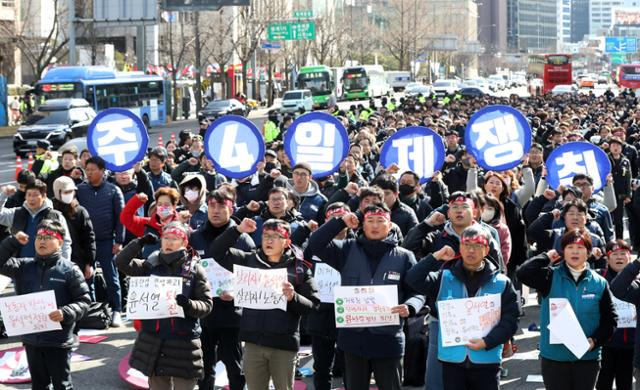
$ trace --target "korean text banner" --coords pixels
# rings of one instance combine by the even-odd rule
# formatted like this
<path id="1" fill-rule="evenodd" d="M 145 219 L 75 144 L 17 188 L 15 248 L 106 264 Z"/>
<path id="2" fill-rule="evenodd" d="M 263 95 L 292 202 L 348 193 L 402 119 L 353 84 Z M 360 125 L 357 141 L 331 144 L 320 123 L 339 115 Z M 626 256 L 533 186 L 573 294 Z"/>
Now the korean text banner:
<path id="1" fill-rule="evenodd" d="M 483 108 L 474 114 L 468 122 L 465 132 L 465 144 L 469 153 L 474 156 L 479 166 L 487 170 L 500 171 L 510 169 L 520 164 L 525 154 L 529 152 L 532 142 L 532 130 L 526 118 L 517 110 L 509 106 L 495 105 Z"/>
<path id="2" fill-rule="evenodd" d="M 312 171 L 312 176 L 316 178 L 329 175 L 337 171 L 349 152 L 349 146 L 348 134 L 341 122 L 330 114 L 319 112 L 303 114 L 293 122 L 286 133 L 284 141 L 285 152 L 289 157 L 293 165 L 303 162 L 310 164 Z"/>
<path id="3" fill-rule="evenodd" d="M 226 176 L 237 179 L 246 178 L 256 172 L 258 163 L 264 159 L 265 145 L 261 133 L 253 123 L 243 117 L 234 115 L 226 115 L 219 118 L 210 125 L 205 133 L 204 146 L 207 157 L 212 160 L 217 171 Z"/>
<path id="4" fill-rule="evenodd" d="M 101 156 L 105 161 L 106 168 L 115 172 L 125 171 L 131 168 L 145 156 L 149 139 L 145 125 L 138 116 L 128 110 L 117 108 L 110 108 L 97 115 L 89 126 L 87 134 L 87 146 L 92 156 Z"/>
<path id="5" fill-rule="evenodd" d="M 560 146 L 552 151 L 546 160 L 547 174 L 547 182 L 553 189 L 557 189 L 561 185 L 567 186 L 572 184 L 573 176 L 580 173 L 589 175 L 593 180 L 593 185 L 594 191 L 598 191 L 606 185 L 608 175 L 611 171 L 611 163 L 606 153 L 600 148 L 588 142 L 571 142 Z"/>
<path id="6" fill-rule="evenodd" d="M 380 162 L 386 169 L 393 164 L 399 165 L 399 174 L 408 171 L 414 171 L 420 178 L 420 182 L 424 183 L 431 180 L 435 172 L 441 169 L 444 163 L 445 155 L 445 148 L 441 136 L 433 130 L 429 128 L 420 126 L 410 126 L 402 129 L 398 131 L 385 141 L 381 151 Z"/>

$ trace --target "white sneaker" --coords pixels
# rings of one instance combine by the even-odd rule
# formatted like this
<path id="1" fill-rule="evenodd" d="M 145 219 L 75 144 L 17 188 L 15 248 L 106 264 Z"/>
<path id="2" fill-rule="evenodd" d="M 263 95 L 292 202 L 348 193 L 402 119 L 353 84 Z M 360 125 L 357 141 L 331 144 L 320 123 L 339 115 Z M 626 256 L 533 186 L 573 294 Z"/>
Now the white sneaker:
<path id="1" fill-rule="evenodd" d="M 112 315 L 112 320 L 111 327 L 121 327 L 123 324 L 120 312 L 114 311 Z"/>

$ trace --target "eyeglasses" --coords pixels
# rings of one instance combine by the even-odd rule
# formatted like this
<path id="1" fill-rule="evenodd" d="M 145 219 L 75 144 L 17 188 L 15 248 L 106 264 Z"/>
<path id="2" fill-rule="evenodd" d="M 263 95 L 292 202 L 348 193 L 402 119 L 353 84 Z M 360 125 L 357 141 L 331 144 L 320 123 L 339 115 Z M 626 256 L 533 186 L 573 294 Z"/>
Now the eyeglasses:
<path id="1" fill-rule="evenodd" d="M 263 241 L 267 242 L 271 242 L 275 241 L 279 239 L 283 239 L 283 237 L 277 234 L 263 234 L 262 239 Z"/>
<path id="2" fill-rule="evenodd" d="M 53 239 L 57 239 L 58 238 L 52 235 L 36 235 L 36 240 L 39 240 L 48 241 Z"/>
<path id="3" fill-rule="evenodd" d="M 589 187 L 592 185 L 588 182 L 576 182 L 572 184 L 574 185 L 574 186 L 582 188 Z"/>
<path id="4" fill-rule="evenodd" d="M 294 170 L 293 175 L 298 177 L 305 178 L 309 176 L 310 175 L 306 172 L 295 172 Z"/>
<path id="5" fill-rule="evenodd" d="M 471 206 L 469 204 L 463 203 L 465 204 L 452 204 L 450 207 L 450 209 L 457 211 L 462 210 L 467 210 L 471 209 Z"/>
<path id="6" fill-rule="evenodd" d="M 461 244 L 461 248 L 463 248 L 466 250 L 480 251 L 484 249 L 485 247 L 485 245 L 477 243 L 463 243 L 465 244 Z"/>

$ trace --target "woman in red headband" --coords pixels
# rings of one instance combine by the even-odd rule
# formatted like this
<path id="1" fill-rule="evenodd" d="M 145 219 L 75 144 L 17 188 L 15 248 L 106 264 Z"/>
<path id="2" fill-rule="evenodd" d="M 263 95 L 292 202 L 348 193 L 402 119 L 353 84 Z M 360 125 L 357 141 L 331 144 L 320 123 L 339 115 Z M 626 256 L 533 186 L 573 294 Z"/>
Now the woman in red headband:
<path id="1" fill-rule="evenodd" d="M 199 320 L 210 313 L 213 303 L 208 280 L 205 271 L 199 263 L 199 258 L 189 250 L 189 226 L 180 222 L 170 222 L 162 229 L 161 250 L 152 253 L 147 259 L 136 258 L 142 249 L 142 241 L 153 244 L 157 237 L 149 232 L 142 238 L 132 240 L 116 257 L 116 263 L 120 271 L 129 276 L 183 277 L 182 292 L 175 297 L 175 303 L 184 309 L 184 318 L 176 317 L 148 320 L 142 320 L 142 326 L 133 348 L 129 362 L 131 366 L 148 376 L 150 389 L 167 389 L 171 388 L 182 389 L 195 389 L 197 382 L 203 375 L 203 364 L 200 338 L 201 330 Z"/>
<path id="2" fill-rule="evenodd" d="M 585 230 L 574 229 L 566 232 L 561 239 L 561 251 L 551 250 L 528 260 L 517 270 L 517 277 L 525 284 L 537 290 L 542 298 L 541 307 L 541 329 L 540 350 L 542 374 L 545 387 L 549 390 L 574 389 L 578 390 L 594 388 L 600 367 L 601 349 L 614 332 L 616 325 L 616 316 L 611 294 L 607 281 L 595 271 L 590 269 L 587 262 L 592 250 L 591 235 Z M 552 337 L 548 327 L 556 316 L 569 309 L 573 311 L 581 329 L 579 329 L 588 343 L 588 350 L 578 357 L 557 337 Z"/>

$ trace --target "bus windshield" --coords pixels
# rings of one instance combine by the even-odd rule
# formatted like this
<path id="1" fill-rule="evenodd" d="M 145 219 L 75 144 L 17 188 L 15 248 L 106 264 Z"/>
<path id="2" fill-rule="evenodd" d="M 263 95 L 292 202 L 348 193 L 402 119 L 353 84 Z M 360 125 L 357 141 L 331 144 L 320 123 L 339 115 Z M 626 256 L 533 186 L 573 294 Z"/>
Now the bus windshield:
<path id="1" fill-rule="evenodd" d="M 369 82 L 369 80 L 365 73 L 360 71 L 355 72 L 345 72 L 343 79 L 343 85 L 345 90 L 361 90 L 366 89 Z"/>
<path id="2" fill-rule="evenodd" d="M 313 96 L 320 95 L 327 95 L 331 93 L 330 87 L 330 80 L 329 73 L 323 72 L 316 72 L 314 73 L 308 73 L 300 74 L 298 78 L 298 88 L 303 89 L 310 89 Z"/>
<path id="3" fill-rule="evenodd" d="M 551 56 L 547 56 L 547 64 L 552 65 L 565 65 L 569 63 L 569 59 L 567 56 L 561 55 L 549 55 Z"/>

